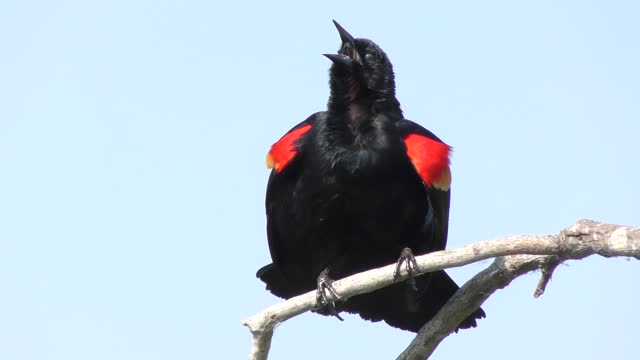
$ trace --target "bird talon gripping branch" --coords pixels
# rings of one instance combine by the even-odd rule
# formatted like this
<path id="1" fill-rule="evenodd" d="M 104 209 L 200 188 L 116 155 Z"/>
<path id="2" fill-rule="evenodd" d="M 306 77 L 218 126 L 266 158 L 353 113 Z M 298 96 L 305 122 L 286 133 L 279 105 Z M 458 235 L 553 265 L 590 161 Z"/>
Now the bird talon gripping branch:
<path id="1" fill-rule="evenodd" d="M 295 126 L 272 146 L 267 155 L 267 166 L 272 169 L 266 193 L 267 232 L 269 247 L 273 262 L 258 271 L 257 276 L 267 284 L 267 289 L 279 297 L 288 298 L 316 289 L 318 303 L 326 306 L 315 311 L 321 314 L 338 316 L 341 311 L 359 314 L 362 318 L 373 321 L 383 320 L 393 327 L 416 332 L 436 313 L 459 288 L 444 271 L 436 271 L 427 276 L 417 276 L 417 266 L 414 256 L 444 249 L 447 241 L 451 176 L 449 165 L 450 147 L 427 129 L 405 118 L 396 97 L 393 67 L 384 51 L 371 40 L 354 37 L 335 21 L 342 44 L 336 54 L 324 54 L 332 62 L 329 74 L 330 95 L 326 111 L 317 112 Z M 405 265 L 409 274 L 408 285 L 400 283 L 338 302 L 328 302 L 328 293 L 339 298 L 325 269 L 331 269 L 331 276 L 338 279 L 373 268 L 391 264 L 397 260 L 396 275 Z M 461 323 L 459 329 L 476 326 L 476 319 L 485 316 L 480 308 Z M 411 239 L 399 260 L 397 252 L 400 239 Z"/>
<path id="2" fill-rule="evenodd" d="M 394 280 L 398 280 L 401 274 L 400 274 L 403 263 L 408 276 L 407 280 L 407 284 L 414 290 L 418 291 L 415 276 L 419 271 L 416 259 L 411 249 L 407 247 L 403 249 L 400 256 L 397 261 L 395 270 L 394 271 Z"/>
<path id="3" fill-rule="evenodd" d="M 344 320 L 339 314 L 337 310 L 335 305 L 335 301 L 342 300 L 333 286 L 333 280 L 329 276 L 329 270 L 328 268 L 320 272 L 322 273 L 318 276 L 317 283 L 316 300 L 321 309 L 321 312 L 326 312 L 342 321 Z M 336 300 L 331 302 L 327 297 L 327 290 Z"/>
<path id="4" fill-rule="evenodd" d="M 318 285 L 317 290 L 318 294 L 321 294 L 322 301 L 322 305 L 326 305 L 330 302 L 327 300 L 325 291 L 329 291 L 336 299 L 336 301 L 341 299 L 337 292 L 333 286 L 334 280 L 330 278 L 329 273 L 329 269 L 327 268 L 321 272 L 317 279 L 317 283 Z"/>

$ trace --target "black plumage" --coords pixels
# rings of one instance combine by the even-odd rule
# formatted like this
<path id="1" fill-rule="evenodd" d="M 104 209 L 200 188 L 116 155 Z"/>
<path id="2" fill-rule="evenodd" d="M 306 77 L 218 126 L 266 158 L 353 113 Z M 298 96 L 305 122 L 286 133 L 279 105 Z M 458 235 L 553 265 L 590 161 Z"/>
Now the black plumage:
<path id="1" fill-rule="evenodd" d="M 326 55 L 333 63 L 330 70 L 330 96 L 326 111 L 315 113 L 287 133 L 271 150 L 268 162 L 273 168 L 267 187 L 266 203 L 268 240 L 273 263 L 261 268 L 257 274 L 271 292 L 280 297 L 287 298 L 316 289 L 321 274 L 337 279 L 395 262 L 406 247 L 416 255 L 444 249 L 446 245 L 450 194 L 449 185 L 448 146 L 428 130 L 404 118 L 396 97 L 393 68 L 385 53 L 372 40 L 355 39 L 336 23 L 343 42 L 338 54 Z M 415 332 L 437 312 L 459 287 L 443 270 L 415 277 L 415 289 L 404 282 L 335 303 L 336 310 L 360 314 L 365 319 L 375 321 L 383 320 L 392 326 Z M 477 318 L 484 317 L 484 312 L 480 308 L 460 324 L 459 328 L 475 327 Z M 413 140 L 425 145 L 412 152 Z M 326 314 L 333 312 L 326 307 L 319 312 Z"/>

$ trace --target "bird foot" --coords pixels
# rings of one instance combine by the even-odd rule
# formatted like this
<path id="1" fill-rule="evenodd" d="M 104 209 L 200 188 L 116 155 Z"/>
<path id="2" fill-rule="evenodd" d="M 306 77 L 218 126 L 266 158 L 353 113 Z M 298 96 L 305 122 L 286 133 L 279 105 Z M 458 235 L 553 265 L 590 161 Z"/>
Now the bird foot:
<path id="1" fill-rule="evenodd" d="M 402 251 L 396 265 L 396 268 L 394 272 L 394 280 L 396 280 L 400 277 L 400 273 L 403 263 L 405 266 L 405 268 L 408 274 L 407 283 L 413 289 L 417 291 L 417 288 L 415 278 L 415 274 L 418 273 L 418 266 L 414 254 L 410 248 L 406 247 Z"/>
<path id="2" fill-rule="evenodd" d="M 334 280 L 330 278 L 329 273 L 329 269 L 325 268 L 320 274 L 317 279 L 317 285 L 316 300 L 320 307 L 325 309 L 330 315 L 334 316 L 340 320 L 343 321 L 335 307 L 335 301 L 330 301 L 327 297 L 327 292 L 331 293 L 335 297 L 336 301 L 341 300 L 341 298 L 336 291 L 332 284 L 333 284 Z"/>

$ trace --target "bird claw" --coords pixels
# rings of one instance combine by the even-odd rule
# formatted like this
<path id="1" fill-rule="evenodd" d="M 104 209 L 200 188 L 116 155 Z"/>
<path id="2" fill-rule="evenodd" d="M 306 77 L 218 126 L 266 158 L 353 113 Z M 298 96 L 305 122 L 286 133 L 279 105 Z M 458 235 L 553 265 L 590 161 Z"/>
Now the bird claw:
<path id="1" fill-rule="evenodd" d="M 417 291 L 417 287 L 415 279 L 415 274 L 418 273 L 418 267 L 417 262 L 413 253 L 410 248 L 406 247 L 402 251 L 398 260 L 396 266 L 394 273 L 394 280 L 398 280 L 400 276 L 401 269 L 403 264 L 405 265 L 405 269 L 408 275 L 407 284 L 413 289 Z"/>
<path id="2" fill-rule="evenodd" d="M 330 278 L 329 273 L 329 269 L 327 268 L 321 272 L 317 279 L 317 285 L 316 300 L 319 305 L 327 310 L 329 314 L 336 317 L 341 321 L 343 321 L 335 307 L 335 301 L 329 301 L 326 292 L 328 292 L 336 298 L 336 301 L 341 300 L 341 298 L 338 294 L 333 285 L 334 280 Z"/>

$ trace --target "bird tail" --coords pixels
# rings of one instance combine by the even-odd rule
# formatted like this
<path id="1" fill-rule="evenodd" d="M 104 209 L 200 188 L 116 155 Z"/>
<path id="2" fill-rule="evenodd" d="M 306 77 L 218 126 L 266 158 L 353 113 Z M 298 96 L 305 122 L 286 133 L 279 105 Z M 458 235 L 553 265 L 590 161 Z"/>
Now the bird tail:
<path id="1" fill-rule="evenodd" d="M 290 290 L 290 286 L 288 284 L 286 279 L 277 266 L 272 263 L 261 268 L 257 271 L 256 276 L 266 284 L 266 289 L 276 296 L 283 298 L 289 298 L 298 294 Z"/>
<path id="2" fill-rule="evenodd" d="M 431 320 L 460 287 L 442 270 L 416 277 L 417 291 L 405 283 L 397 283 L 385 288 L 380 289 L 373 292 L 352 297 L 345 302 L 337 304 L 340 309 L 353 313 L 358 313 L 363 319 L 375 322 L 383 320 L 391 326 L 405 330 L 416 332 L 426 323 Z M 456 330 L 478 326 L 475 320 L 486 317 L 484 311 L 479 308 L 459 324 Z"/>

